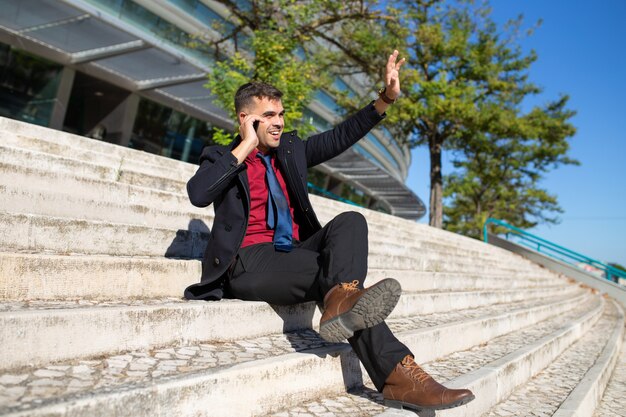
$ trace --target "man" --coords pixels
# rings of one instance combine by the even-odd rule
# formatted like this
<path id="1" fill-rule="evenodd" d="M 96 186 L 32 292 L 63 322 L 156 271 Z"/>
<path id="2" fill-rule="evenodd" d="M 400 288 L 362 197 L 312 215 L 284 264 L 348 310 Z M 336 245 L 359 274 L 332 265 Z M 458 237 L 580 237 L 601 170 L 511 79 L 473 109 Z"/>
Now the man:
<path id="1" fill-rule="evenodd" d="M 364 216 L 354 212 L 343 213 L 321 228 L 307 194 L 307 169 L 340 154 L 360 139 L 384 118 L 386 110 L 400 94 L 399 71 L 405 59 L 399 60 L 395 50 L 386 64 L 385 86 L 379 93 L 379 98 L 331 130 L 302 141 L 295 132 L 284 133 L 282 93 L 271 85 L 260 83 L 249 83 L 240 87 L 235 96 L 235 106 L 240 127 L 239 135 L 232 145 L 207 147 L 202 153 L 200 168 L 187 184 L 190 201 L 199 208 L 214 203 L 215 217 L 210 240 L 204 256 L 201 282 L 186 288 L 185 298 L 215 300 L 223 296 L 286 305 L 309 301 L 322 302 L 324 311 L 320 323 L 320 335 L 328 341 L 339 342 L 347 339 L 366 369 L 377 389 L 382 392 L 387 405 L 398 408 L 437 409 L 454 407 L 471 401 L 474 397 L 469 390 L 450 390 L 437 383 L 416 364 L 409 349 L 396 339 L 384 321 L 398 301 L 401 291 L 399 283 L 392 279 L 382 280 L 366 290 L 363 286 L 367 271 L 367 226 Z"/>

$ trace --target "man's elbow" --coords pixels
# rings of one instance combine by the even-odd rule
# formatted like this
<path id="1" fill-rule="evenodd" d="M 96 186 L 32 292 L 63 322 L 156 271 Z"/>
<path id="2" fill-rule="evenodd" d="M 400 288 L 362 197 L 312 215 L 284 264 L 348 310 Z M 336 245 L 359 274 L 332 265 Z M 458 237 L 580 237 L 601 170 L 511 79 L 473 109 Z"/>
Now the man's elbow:
<path id="1" fill-rule="evenodd" d="M 190 201 L 193 206 L 202 208 L 208 206 L 211 202 L 207 197 L 206 193 L 199 192 L 197 187 L 193 187 L 189 181 L 187 184 L 187 189 L 188 197 Z"/>

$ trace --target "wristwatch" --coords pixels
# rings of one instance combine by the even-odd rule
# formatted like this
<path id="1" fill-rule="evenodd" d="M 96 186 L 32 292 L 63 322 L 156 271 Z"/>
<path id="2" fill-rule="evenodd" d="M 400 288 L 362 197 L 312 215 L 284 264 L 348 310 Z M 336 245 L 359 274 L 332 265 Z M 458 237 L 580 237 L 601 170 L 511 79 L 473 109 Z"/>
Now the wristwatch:
<path id="1" fill-rule="evenodd" d="M 385 94 L 386 90 L 386 87 L 382 87 L 378 92 L 378 96 L 382 99 L 382 101 L 390 105 L 395 103 L 396 99 L 391 99 Z"/>

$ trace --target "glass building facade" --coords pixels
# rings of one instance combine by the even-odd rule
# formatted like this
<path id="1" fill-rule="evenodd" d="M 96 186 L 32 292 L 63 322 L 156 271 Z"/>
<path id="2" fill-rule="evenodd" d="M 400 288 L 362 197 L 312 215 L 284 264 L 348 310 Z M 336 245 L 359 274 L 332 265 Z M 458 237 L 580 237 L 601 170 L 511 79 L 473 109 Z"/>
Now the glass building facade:
<path id="1" fill-rule="evenodd" d="M 224 110 L 214 103 L 211 93 L 204 86 L 206 75 L 219 57 L 204 44 L 196 42 L 193 33 L 219 33 L 233 26 L 225 9 L 203 0 L 0 0 L 0 115 L 85 136 L 196 164 L 203 147 L 211 144 L 215 128 L 232 130 L 234 126 Z M 424 214 L 425 208 L 420 199 L 404 185 L 410 163 L 410 151 L 382 127 L 370 133 L 349 151 L 315 168 L 310 173 L 312 192 L 349 200 L 354 203 L 416 220 Z M 331 128 L 338 120 L 338 105 L 330 94 L 319 90 L 304 115 L 320 131 Z M 334 88 L 354 94 L 350 81 L 337 78 L 333 84 Z M 240 34 L 233 42 L 244 42 L 246 34 Z M 237 0 L 243 8 L 251 5 L 245 0 Z"/>
<path id="2" fill-rule="evenodd" d="M 0 116 L 11 118 L 43 126 L 48 126 L 60 82 L 60 76 L 63 66 L 16 49 L 4 44 L 0 44 Z"/>

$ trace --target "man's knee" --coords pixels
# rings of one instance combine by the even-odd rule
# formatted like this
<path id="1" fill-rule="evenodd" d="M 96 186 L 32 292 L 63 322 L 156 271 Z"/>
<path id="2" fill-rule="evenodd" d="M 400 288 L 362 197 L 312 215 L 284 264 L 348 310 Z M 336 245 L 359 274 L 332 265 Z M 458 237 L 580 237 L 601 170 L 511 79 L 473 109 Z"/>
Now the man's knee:
<path id="1" fill-rule="evenodd" d="M 347 211 L 349 212 L 344 212 L 338 215 L 335 219 L 348 227 L 352 227 L 362 229 L 360 228 L 367 230 L 367 221 L 365 217 L 361 213 L 353 211 Z"/>

